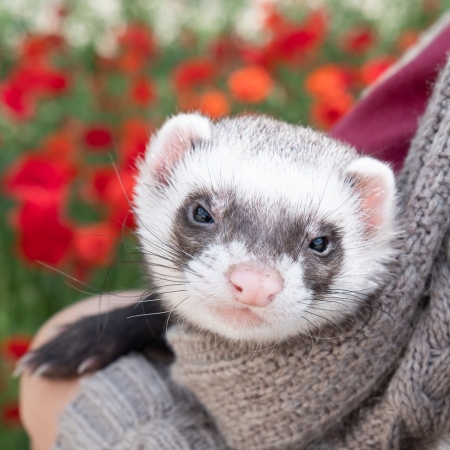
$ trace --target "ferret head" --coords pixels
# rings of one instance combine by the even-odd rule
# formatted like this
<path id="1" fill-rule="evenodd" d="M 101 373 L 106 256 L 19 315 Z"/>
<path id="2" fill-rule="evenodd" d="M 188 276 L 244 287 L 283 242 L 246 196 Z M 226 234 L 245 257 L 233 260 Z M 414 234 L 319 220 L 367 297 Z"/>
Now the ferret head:
<path id="1" fill-rule="evenodd" d="M 385 263 L 391 255 L 395 202 L 394 175 L 388 166 L 372 158 L 359 156 L 353 149 L 312 130 L 279 122 L 266 117 L 243 117 L 212 122 L 201 115 L 189 114 L 170 118 L 151 140 L 144 159 L 140 160 L 138 180 L 134 199 L 141 245 L 165 306 L 192 324 L 228 338 L 269 343 L 304 333 L 310 333 L 312 328 L 338 323 L 355 312 L 376 288 Z"/>

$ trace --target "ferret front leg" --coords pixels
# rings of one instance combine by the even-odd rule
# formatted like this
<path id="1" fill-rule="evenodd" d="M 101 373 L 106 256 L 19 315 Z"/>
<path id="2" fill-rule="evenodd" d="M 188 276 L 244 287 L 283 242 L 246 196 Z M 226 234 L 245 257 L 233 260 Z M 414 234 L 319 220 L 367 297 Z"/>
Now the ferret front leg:
<path id="1" fill-rule="evenodd" d="M 101 369 L 122 356 L 133 351 L 145 351 L 152 358 L 170 360 L 172 354 L 163 337 L 168 318 L 168 313 L 159 310 L 159 303 L 148 297 L 147 301 L 123 308 L 112 310 L 102 314 L 82 318 L 63 327 L 58 335 L 40 347 L 29 352 L 19 361 L 15 372 L 17 376 L 25 370 L 29 370 L 36 376 L 41 376 L 54 379 L 68 379 Z"/>

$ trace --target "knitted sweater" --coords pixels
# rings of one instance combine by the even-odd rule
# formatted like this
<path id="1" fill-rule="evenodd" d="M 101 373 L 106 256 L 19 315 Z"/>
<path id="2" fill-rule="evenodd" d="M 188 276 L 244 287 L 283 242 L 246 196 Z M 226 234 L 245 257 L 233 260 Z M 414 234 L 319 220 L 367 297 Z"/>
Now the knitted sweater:
<path id="1" fill-rule="evenodd" d="M 211 449 L 230 448 L 242 450 L 297 449 L 319 450 L 420 449 L 431 447 L 450 430 L 450 265 L 449 229 L 450 221 L 450 60 L 442 72 L 398 180 L 401 210 L 399 217 L 404 231 L 395 243 L 399 253 L 369 315 L 346 323 L 339 334 L 323 334 L 287 341 L 267 349 L 258 349 L 254 345 L 233 343 L 217 336 L 178 326 L 171 329 L 167 337 L 177 356 L 169 378 L 163 368 L 154 367 L 141 356 L 134 355 L 124 358 L 83 382 L 80 393 L 63 414 L 55 449 Z"/>

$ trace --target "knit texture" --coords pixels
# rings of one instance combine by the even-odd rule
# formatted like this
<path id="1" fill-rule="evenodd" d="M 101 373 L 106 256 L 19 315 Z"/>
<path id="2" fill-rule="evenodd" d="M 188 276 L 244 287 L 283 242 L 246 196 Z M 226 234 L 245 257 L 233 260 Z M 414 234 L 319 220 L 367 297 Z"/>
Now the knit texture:
<path id="1" fill-rule="evenodd" d="M 79 393 L 71 404 L 67 407 L 60 420 L 57 440 L 53 450 L 153 450 L 207 450 L 224 448 L 222 443 L 202 408 L 189 392 L 177 386 L 168 379 L 167 368 L 152 366 L 142 355 L 131 355 L 122 358 L 105 369 L 88 378 L 84 379 Z"/>
<path id="2" fill-rule="evenodd" d="M 448 236 L 450 213 L 450 62 L 440 77 L 400 179 L 400 219 L 404 231 L 394 244 L 398 249 L 396 261 L 389 268 L 390 276 L 379 293 L 370 315 L 347 323 L 336 338 L 336 329 L 329 336 L 318 333 L 279 344 L 273 348 L 262 351 L 254 346 L 242 345 L 180 327 L 170 330 L 169 339 L 178 357 L 173 369 L 174 379 L 191 390 L 214 418 L 221 433 L 231 448 L 248 450 L 325 448 L 342 449 L 389 449 L 412 448 L 410 442 L 418 442 L 450 431 L 450 290 Z"/>
<path id="3" fill-rule="evenodd" d="M 167 335 L 177 357 L 171 368 L 172 379 L 165 376 L 164 369 L 153 367 L 141 357 L 134 355 L 123 359 L 85 381 L 78 396 L 63 415 L 56 450 L 82 449 L 221 449 L 224 445 L 201 409 L 206 408 L 228 448 L 239 450 L 301 449 L 314 450 L 386 450 L 431 448 L 439 439 L 450 431 L 450 185 L 450 61 L 442 72 L 398 180 L 401 232 L 394 243 L 398 251 L 383 286 L 374 298 L 370 311 L 351 318 L 337 331 L 324 329 L 266 348 L 231 342 L 220 337 L 181 326 L 172 327 Z"/>

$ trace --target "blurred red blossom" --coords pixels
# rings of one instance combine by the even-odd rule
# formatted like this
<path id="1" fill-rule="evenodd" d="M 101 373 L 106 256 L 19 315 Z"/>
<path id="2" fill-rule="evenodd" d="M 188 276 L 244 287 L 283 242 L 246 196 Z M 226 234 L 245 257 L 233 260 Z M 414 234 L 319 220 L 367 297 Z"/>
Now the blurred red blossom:
<path id="1" fill-rule="evenodd" d="M 20 200 L 32 200 L 39 196 L 43 196 L 54 199 L 58 202 L 62 201 L 66 193 L 66 188 L 75 175 L 74 169 L 70 165 L 49 159 L 42 155 L 36 154 L 28 154 L 19 159 L 10 167 L 8 172 L 4 179 L 6 193 Z"/>
<path id="2" fill-rule="evenodd" d="M 69 79 L 68 74 L 60 70 L 51 67 L 45 64 L 30 64 L 28 65 L 24 65 L 16 70 L 10 77 L 8 82 L 10 86 L 13 86 L 21 90 L 30 94 L 48 94 L 46 95 L 56 94 L 65 91 L 69 85 Z"/>
<path id="3" fill-rule="evenodd" d="M 228 79 L 228 85 L 231 92 L 235 99 L 242 102 L 249 103 L 259 103 L 266 100 L 272 89 L 274 84 L 272 78 L 267 70 L 259 66 L 254 65 L 252 66 L 247 66 L 231 73 Z"/>
<path id="4" fill-rule="evenodd" d="M 4 85 L 1 90 L 1 101 L 8 111 L 14 118 L 19 119 L 25 119 L 29 117 L 34 113 L 35 107 L 35 101 L 27 96 L 25 92 L 21 89 L 16 86 L 12 85 Z"/>
<path id="5" fill-rule="evenodd" d="M 365 85 L 369 85 L 373 83 L 390 67 L 395 63 L 395 58 L 388 56 L 382 56 L 371 60 L 364 64 L 361 69 L 361 78 Z"/>
<path id="6" fill-rule="evenodd" d="M 147 57 L 153 54 L 155 49 L 155 44 L 153 35 L 149 27 L 143 23 L 133 23 L 128 25 L 125 31 L 119 36 L 118 41 L 121 46 L 126 49 L 132 49 L 143 57 Z"/>
<path id="7" fill-rule="evenodd" d="M 112 256 L 112 252 L 117 240 L 117 228 L 113 227 L 110 223 L 104 222 L 94 224 L 79 226 L 74 229 L 74 235 L 71 246 L 76 264 L 86 268 L 96 267 L 105 265 Z"/>
<path id="8" fill-rule="evenodd" d="M 245 39 L 228 30 L 211 41 L 204 40 L 193 28 L 182 29 L 176 43 L 161 47 L 149 25 L 135 20 L 125 24 L 123 29 L 108 34 L 110 51 L 100 56 L 94 44 L 84 51 L 76 51 L 59 32 L 24 34 L 14 54 L 6 54 L 0 82 L 0 112 L 6 131 L 1 128 L 2 146 L 19 154 L 2 177 L 3 192 L 17 202 L 11 222 L 16 232 L 19 254 L 28 261 L 39 260 L 71 270 L 84 278 L 94 268 L 107 263 L 114 241 L 104 236 L 117 236 L 123 228 L 133 228 L 135 223 L 130 204 L 135 183 L 136 162 L 144 153 L 153 132 L 163 121 L 166 115 L 176 111 L 198 111 L 214 119 L 255 109 L 254 104 L 266 113 L 293 121 L 311 122 L 325 131 L 347 113 L 361 89 L 375 81 L 396 59 L 392 56 L 416 43 L 419 30 L 406 30 L 396 42 L 390 42 L 371 25 L 356 22 L 343 33 L 335 25 L 332 10 L 303 8 L 304 16 L 300 20 L 282 10 L 276 2 L 261 2 L 264 18 L 260 41 Z M 56 30 L 62 30 L 68 10 L 64 3 L 62 9 L 55 11 Z M 96 210 L 78 215 L 79 207 Z M 95 223 L 80 224 L 80 217 L 87 221 L 90 216 Z M 387 55 L 374 58 L 383 48 Z"/>
<path id="9" fill-rule="evenodd" d="M 211 43 L 209 47 L 209 52 L 213 58 L 218 64 L 223 65 L 230 65 L 239 58 L 239 49 L 238 42 L 230 37 L 222 36 Z"/>
<path id="10" fill-rule="evenodd" d="M 199 108 L 202 113 L 214 119 L 217 119 L 226 115 L 230 113 L 230 106 L 227 98 L 224 93 L 218 90 L 213 90 L 205 93 L 200 97 L 200 104 Z"/>
<path id="11" fill-rule="evenodd" d="M 126 48 L 123 52 L 118 59 L 117 64 L 118 68 L 124 72 L 129 74 L 133 74 L 142 70 L 143 70 L 147 62 L 147 58 L 143 57 L 140 51 L 133 48 Z"/>
<path id="12" fill-rule="evenodd" d="M 264 27 L 275 35 L 284 33 L 287 28 L 290 28 L 291 24 L 285 16 L 277 10 L 276 5 L 269 3 L 263 3 L 262 7 L 264 15 Z"/>
<path id="13" fill-rule="evenodd" d="M 110 212 L 107 219 L 112 226 L 118 229 L 126 228 L 133 229 L 135 226 L 134 217 L 131 210 L 131 203 L 133 196 L 133 192 L 135 184 L 135 174 L 130 171 L 120 171 L 114 178 L 110 178 L 105 189 L 104 195 L 107 200 L 109 205 L 111 205 Z"/>
<path id="14" fill-rule="evenodd" d="M 317 126 L 322 129 L 327 130 L 346 114 L 351 108 L 354 101 L 351 95 L 345 92 L 338 92 L 333 95 L 321 98 L 312 105 L 311 112 L 311 121 Z"/>
<path id="15" fill-rule="evenodd" d="M 121 229 L 123 225 L 132 228 L 134 227 L 134 220 L 131 213 L 131 203 L 135 181 L 135 177 L 134 172 L 129 167 L 123 170 L 117 171 L 112 166 L 102 166 L 95 169 L 91 174 L 88 179 L 84 189 L 84 198 L 88 201 L 92 201 L 99 202 L 106 211 L 106 221 L 117 231 Z"/>
<path id="16" fill-rule="evenodd" d="M 297 26 L 295 26 L 288 32 L 277 39 L 277 48 L 286 60 L 292 60 L 301 56 L 305 51 L 309 51 L 319 46 L 323 41 L 326 30 L 326 21 L 323 13 L 318 11 L 310 13 L 303 23 Z"/>
<path id="17" fill-rule="evenodd" d="M 8 337 L 2 341 L 1 346 L 1 351 L 4 358 L 9 361 L 13 363 L 17 362 L 28 350 L 31 342 L 31 336 L 27 335 L 19 334 L 21 335 L 13 335 Z"/>
<path id="18" fill-rule="evenodd" d="M 131 97 L 135 103 L 141 106 L 147 106 L 151 103 L 156 99 L 156 88 L 151 80 L 144 77 L 140 77 L 132 82 L 131 91 Z"/>
<path id="19" fill-rule="evenodd" d="M 90 172 L 85 182 L 83 191 L 85 200 L 88 201 L 102 202 L 106 205 L 107 198 L 106 197 L 106 190 L 109 183 L 112 178 L 117 177 L 116 173 L 114 169 L 110 164 L 105 166 L 96 167 L 92 170 L 88 172 Z"/>
<path id="20" fill-rule="evenodd" d="M 360 54 L 364 54 L 375 44 L 376 40 L 376 34 L 374 30 L 370 27 L 366 26 L 358 26 L 347 31 L 344 35 L 342 41 L 342 46 L 345 51 L 349 53 Z"/>
<path id="21" fill-rule="evenodd" d="M 146 121 L 140 118 L 131 118 L 124 121 L 122 125 L 119 142 L 120 164 L 122 168 L 134 167 L 136 159 L 143 155 L 150 138 L 151 132 L 150 124 Z"/>
<path id="22" fill-rule="evenodd" d="M 418 31 L 414 30 L 405 30 L 405 31 L 401 33 L 401 34 L 397 40 L 396 44 L 399 50 L 403 52 L 407 50 L 418 42 L 420 36 Z"/>
<path id="23" fill-rule="evenodd" d="M 103 198 L 104 198 L 109 206 L 116 210 L 124 206 L 129 209 L 131 199 L 135 183 L 135 179 L 134 174 L 128 171 L 121 171 L 119 172 L 115 172 L 108 180 L 104 188 Z"/>
<path id="24" fill-rule="evenodd" d="M 350 86 L 352 79 L 350 72 L 344 68 L 340 66 L 332 64 L 326 64 L 315 69 L 305 78 L 305 85 L 306 91 L 313 96 L 324 97 L 334 96 L 336 94 L 347 90 Z"/>
<path id="25" fill-rule="evenodd" d="M 188 59 L 177 65 L 173 72 L 173 80 L 175 87 L 178 91 L 182 91 L 190 89 L 197 85 L 204 84 L 210 82 L 215 75 L 215 68 L 211 61 L 205 58 L 196 58 L 192 59 Z"/>
<path id="26" fill-rule="evenodd" d="M 84 142 L 91 150 L 102 151 L 106 149 L 112 145 L 113 139 L 112 133 L 109 127 L 105 125 L 95 125 L 97 126 L 92 126 L 87 129 L 84 135 Z"/>
<path id="27" fill-rule="evenodd" d="M 12 115 L 19 119 L 24 119 L 30 117 L 33 113 L 35 109 L 36 100 L 43 96 L 50 96 L 60 94 L 66 91 L 69 87 L 70 83 L 68 74 L 60 70 L 52 68 L 46 64 L 35 63 L 20 66 L 13 71 L 5 81 L 1 90 L 1 100 L 3 104 Z"/>
<path id="28" fill-rule="evenodd" d="M 1 406 L 1 413 L 0 417 L 2 425 L 8 427 L 20 427 L 21 425 L 19 406 L 17 402 L 9 402 Z"/>
<path id="29" fill-rule="evenodd" d="M 21 43 L 21 47 L 20 49 L 22 57 L 29 60 L 38 60 L 47 59 L 52 52 L 60 51 L 65 46 L 65 40 L 60 34 L 28 34 Z"/>
<path id="30" fill-rule="evenodd" d="M 241 52 L 243 60 L 249 64 L 257 64 L 269 68 L 275 64 L 281 62 L 290 63 L 301 62 L 307 54 L 312 52 L 320 46 L 326 36 L 327 25 L 324 13 L 321 11 L 314 11 L 310 12 L 303 22 L 299 24 L 291 22 L 284 18 L 280 17 L 279 13 L 274 9 L 275 5 L 267 5 L 267 11 L 268 15 L 266 23 L 272 33 L 272 36 L 268 43 L 263 46 L 245 46 Z"/>
<path id="31" fill-rule="evenodd" d="M 62 215 L 59 203 L 51 198 L 41 196 L 33 200 L 29 200 L 19 207 L 16 216 L 15 223 L 19 237 L 19 247 L 21 255 L 29 262 L 41 261 L 53 265 L 58 265 L 62 263 L 67 253 L 69 244 L 73 237 L 73 232 L 72 227 Z"/>
<path id="32" fill-rule="evenodd" d="M 70 133 L 64 130 L 58 130 L 48 136 L 47 137 L 42 146 L 41 156 L 48 161 L 57 161 L 67 167 L 72 167 L 75 171 L 75 161 L 77 158 L 77 147 L 73 137 Z"/>

